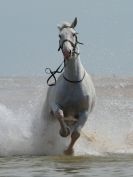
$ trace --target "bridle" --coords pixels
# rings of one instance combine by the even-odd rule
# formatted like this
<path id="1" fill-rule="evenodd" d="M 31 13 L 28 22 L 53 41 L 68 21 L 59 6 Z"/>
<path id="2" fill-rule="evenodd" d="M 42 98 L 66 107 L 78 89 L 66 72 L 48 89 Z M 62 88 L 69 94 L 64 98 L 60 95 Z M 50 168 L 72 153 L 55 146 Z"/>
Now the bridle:
<path id="1" fill-rule="evenodd" d="M 64 60 L 55 71 L 53 71 L 49 68 L 45 68 L 45 73 L 47 74 L 51 74 L 47 80 L 47 85 L 50 86 L 55 86 L 56 84 L 57 78 L 56 80 L 55 74 L 58 73 L 62 73 L 62 72 L 64 69 L 66 65 L 65 60 L 64 58 Z M 63 50 L 63 46 L 65 42 L 69 42 L 72 46 L 73 48 L 72 55 L 79 55 L 80 53 L 76 51 L 77 45 L 78 44 L 79 44 L 83 45 L 83 43 L 79 42 L 77 36 L 78 33 L 75 33 L 74 35 L 75 39 L 75 43 L 74 43 L 70 40 L 67 39 L 63 40 L 62 44 L 61 42 L 61 45 L 59 41 L 59 46 L 58 51 Z M 77 83 L 81 82 L 84 78 L 85 77 L 85 73 L 84 71 L 84 75 L 82 79 L 77 81 L 73 81 L 68 79 L 63 75 L 63 78 L 67 81 L 73 83 Z M 49 82 L 52 77 L 54 80 L 54 82 L 53 83 L 49 83 Z M 70 27 L 63 27 L 66 28 L 72 28 Z M 63 63 L 64 65 L 62 68 Z"/>
<path id="2" fill-rule="evenodd" d="M 76 52 L 77 44 L 79 44 L 83 45 L 83 43 L 79 42 L 78 39 L 77 34 L 79 33 L 74 33 L 75 41 L 75 43 L 74 43 L 70 40 L 67 39 L 63 40 L 63 41 L 60 45 L 60 40 L 59 42 L 59 46 L 58 51 L 60 51 L 60 49 L 63 50 L 63 46 L 65 42 L 69 42 L 72 46 L 73 48 L 72 55 L 76 54 L 79 55 L 79 54 L 80 53 Z M 70 27 L 65 27 L 62 29 L 67 28 L 72 28 Z"/>

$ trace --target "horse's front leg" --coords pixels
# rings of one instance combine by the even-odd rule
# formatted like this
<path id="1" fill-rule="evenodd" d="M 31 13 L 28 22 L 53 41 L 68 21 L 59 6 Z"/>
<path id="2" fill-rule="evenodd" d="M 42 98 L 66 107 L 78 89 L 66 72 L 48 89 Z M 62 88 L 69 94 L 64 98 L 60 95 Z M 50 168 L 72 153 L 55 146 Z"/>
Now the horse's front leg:
<path id="1" fill-rule="evenodd" d="M 80 112 L 79 115 L 78 121 L 76 123 L 73 128 L 73 131 L 71 135 L 71 141 L 68 147 L 64 152 L 66 155 L 70 155 L 73 154 L 74 150 L 73 149 L 75 143 L 78 139 L 80 136 L 81 130 L 85 124 L 86 120 L 87 122 L 88 115 L 88 111 L 83 111 L 85 112 Z"/>
<path id="2" fill-rule="evenodd" d="M 59 132 L 62 137 L 66 137 L 70 134 L 70 130 L 68 126 L 66 124 L 64 120 L 64 114 L 62 109 L 56 104 L 55 104 L 53 105 L 52 106 L 52 113 L 53 113 L 55 118 L 59 121 L 60 125 L 61 128 Z"/>

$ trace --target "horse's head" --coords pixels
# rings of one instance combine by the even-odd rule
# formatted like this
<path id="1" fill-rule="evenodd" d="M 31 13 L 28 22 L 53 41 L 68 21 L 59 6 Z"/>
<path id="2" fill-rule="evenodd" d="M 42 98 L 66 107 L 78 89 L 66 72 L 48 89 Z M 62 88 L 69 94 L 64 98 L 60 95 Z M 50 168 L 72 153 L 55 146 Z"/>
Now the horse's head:
<path id="1" fill-rule="evenodd" d="M 59 47 L 58 52 L 61 49 L 64 56 L 64 59 L 71 59 L 76 52 L 77 43 L 79 43 L 77 39 L 77 34 L 75 30 L 76 29 L 74 29 L 77 24 L 77 18 L 75 18 L 73 22 L 71 24 L 67 22 L 63 23 L 63 25 L 57 28 L 59 28 Z"/>

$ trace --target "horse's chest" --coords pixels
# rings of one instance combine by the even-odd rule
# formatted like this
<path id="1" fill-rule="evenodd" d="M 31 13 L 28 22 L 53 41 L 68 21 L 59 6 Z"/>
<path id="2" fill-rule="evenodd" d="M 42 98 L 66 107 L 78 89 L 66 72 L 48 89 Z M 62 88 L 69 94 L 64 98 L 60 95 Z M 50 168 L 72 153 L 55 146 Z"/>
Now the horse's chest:
<path id="1" fill-rule="evenodd" d="M 87 109 L 88 109 L 89 96 L 83 94 L 80 90 L 78 91 L 72 90 L 72 91 L 64 93 L 60 100 L 60 103 L 58 103 L 62 106 L 63 110 L 66 114 L 72 113 L 76 114 L 75 113 L 83 111 Z"/>

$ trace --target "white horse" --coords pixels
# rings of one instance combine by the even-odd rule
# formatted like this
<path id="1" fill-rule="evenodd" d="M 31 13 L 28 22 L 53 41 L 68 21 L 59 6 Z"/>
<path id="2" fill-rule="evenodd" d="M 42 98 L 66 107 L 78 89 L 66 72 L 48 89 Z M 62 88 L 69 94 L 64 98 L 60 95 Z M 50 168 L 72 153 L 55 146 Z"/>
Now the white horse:
<path id="1" fill-rule="evenodd" d="M 72 23 L 65 22 L 62 26 L 58 27 L 59 29 L 59 49 L 57 50 L 62 50 L 65 65 L 64 66 L 64 71 L 57 80 L 57 82 L 51 87 L 49 87 L 47 97 L 47 105 L 48 109 L 47 109 L 49 116 L 52 116 L 59 121 L 61 127 L 59 132 L 62 137 L 66 137 L 71 134 L 71 139 L 70 143 L 68 147 L 65 151 L 65 154 L 72 154 L 73 152 L 73 147 L 76 141 L 80 136 L 80 133 L 82 128 L 87 120 L 89 114 L 92 110 L 94 106 L 95 102 L 95 89 L 92 82 L 91 78 L 86 71 L 81 63 L 79 53 L 78 43 L 80 44 L 82 43 L 79 43 L 77 38 L 77 34 L 74 28 L 77 24 L 77 19 L 76 17 Z"/>

